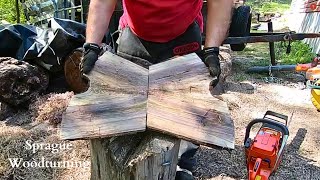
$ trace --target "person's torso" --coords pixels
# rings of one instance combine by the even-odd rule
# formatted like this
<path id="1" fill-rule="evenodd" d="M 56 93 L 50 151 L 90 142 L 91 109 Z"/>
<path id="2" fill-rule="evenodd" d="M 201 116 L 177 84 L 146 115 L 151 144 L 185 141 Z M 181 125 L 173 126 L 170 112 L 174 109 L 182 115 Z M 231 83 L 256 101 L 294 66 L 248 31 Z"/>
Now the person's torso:
<path id="1" fill-rule="evenodd" d="M 167 42 L 175 38 L 184 33 L 184 31 L 196 20 L 202 30 L 203 23 L 201 11 L 203 0 L 123 0 L 123 5 L 124 13 L 120 20 L 120 25 L 122 28 L 127 25 L 128 25 L 137 36 L 145 40 L 155 42 Z"/>

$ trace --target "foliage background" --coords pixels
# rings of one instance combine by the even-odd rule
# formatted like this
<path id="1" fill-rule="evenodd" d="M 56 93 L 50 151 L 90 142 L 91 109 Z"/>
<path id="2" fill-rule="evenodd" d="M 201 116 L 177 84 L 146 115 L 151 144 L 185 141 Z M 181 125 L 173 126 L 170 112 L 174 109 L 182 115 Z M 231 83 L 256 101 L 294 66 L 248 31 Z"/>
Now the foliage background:
<path id="1" fill-rule="evenodd" d="M 262 13 L 278 13 L 282 14 L 282 13 L 290 8 L 291 0 L 247 0 L 246 3 L 247 5 L 251 6 L 253 10 Z"/>
<path id="2" fill-rule="evenodd" d="M 15 0 L 0 0 L 0 21 L 3 20 L 8 21 L 10 23 L 16 23 L 17 21 L 17 17 L 15 4 Z M 20 1 L 19 3 L 20 15 L 20 19 L 21 23 L 25 23 L 26 22 L 22 9 Z"/>

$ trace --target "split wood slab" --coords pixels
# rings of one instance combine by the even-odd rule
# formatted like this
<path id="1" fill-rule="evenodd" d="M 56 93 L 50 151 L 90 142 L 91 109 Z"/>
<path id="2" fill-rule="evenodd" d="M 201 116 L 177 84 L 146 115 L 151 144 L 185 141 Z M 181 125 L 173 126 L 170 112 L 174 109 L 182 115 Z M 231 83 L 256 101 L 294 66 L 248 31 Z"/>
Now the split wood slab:
<path id="1" fill-rule="evenodd" d="M 234 149 L 234 128 L 226 102 L 217 98 L 212 96 L 209 89 L 209 85 L 212 78 L 208 73 L 208 69 L 199 57 L 195 54 L 191 54 L 185 56 L 179 57 L 173 60 L 150 66 L 149 71 L 149 87 L 147 117 L 147 127 L 168 134 L 184 139 L 201 144 L 211 145 L 215 145 Z"/>
<path id="2" fill-rule="evenodd" d="M 91 139 L 126 134 L 132 132 L 146 131 L 147 98 L 148 78 L 148 70 L 113 54 L 108 52 L 101 56 L 89 76 L 90 84 L 88 91 L 75 95 L 72 99 L 63 116 L 61 128 L 61 133 L 62 139 Z"/>
<path id="3" fill-rule="evenodd" d="M 61 131 L 62 139 L 92 139 L 112 136 L 144 131 L 148 128 L 167 134 L 201 144 L 219 146 L 229 148 L 234 148 L 234 126 L 230 116 L 226 102 L 218 98 L 211 95 L 209 87 L 211 79 L 207 68 L 196 54 L 191 54 L 150 66 L 148 70 L 122 58 L 107 52 L 97 61 L 92 73 L 89 76 L 91 83 L 89 90 L 81 94 L 75 95 L 63 116 Z"/>

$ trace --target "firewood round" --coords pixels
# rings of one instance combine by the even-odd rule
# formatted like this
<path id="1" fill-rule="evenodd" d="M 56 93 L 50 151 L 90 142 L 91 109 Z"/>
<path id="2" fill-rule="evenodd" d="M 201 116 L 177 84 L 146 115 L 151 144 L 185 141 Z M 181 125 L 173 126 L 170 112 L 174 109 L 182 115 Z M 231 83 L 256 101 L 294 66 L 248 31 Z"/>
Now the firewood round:
<path id="1" fill-rule="evenodd" d="M 87 91 L 89 87 L 89 80 L 84 77 L 80 71 L 79 65 L 80 65 L 82 54 L 82 50 L 80 49 L 76 49 L 68 56 L 66 57 L 64 67 L 65 76 L 66 80 L 72 91 L 73 91 L 76 93 L 81 93 Z"/>

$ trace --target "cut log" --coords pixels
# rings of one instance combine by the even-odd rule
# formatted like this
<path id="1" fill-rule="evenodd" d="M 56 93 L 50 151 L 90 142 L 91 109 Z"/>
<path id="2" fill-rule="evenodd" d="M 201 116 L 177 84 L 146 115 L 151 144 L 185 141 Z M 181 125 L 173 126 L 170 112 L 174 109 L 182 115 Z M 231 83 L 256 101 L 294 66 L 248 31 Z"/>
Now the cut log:
<path id="1" fill-rule="evenodd" d="M 80 65 L 82 54 L 82 50 L 83 49 L 79 48 L 71 52 L 65 59 L 64 68 L 64 72 L 66 81 L 70 87 L 72 91 L 73 91 L 76 93 L 80 93 L 84 92 L 88 90 L 89 85 L 87 80 L 83 78 L 82 74 L 80 71 L 79 65 Z"/>
<path id="2" fill-rule="evenodd" d="M 91 140 L 91 180 L 126 180 L 130 179 L 137 180 L 174 180 L 178 161 L 178 156 L 180 140 L 155 133 L 138 133 L 140 134 L 123 136 L 109 139 L 95 139 Z"/>
<path id="3" fill-rule="evenodd" d="M 9 106 L 22 106 L 27 107 L 30 101 L 35 99 L 39 94 L 40 92 L 45 91 L 48 86 L 49 79 L 47 75 L 38 68 L 28 63 L 23 61 L 19 61 L 13 58 L 7 57 L 3 58 L 0 58 L 0 101 L 5 103 Z"/>
<path id="4" fill-rule="evenodd" d="M 90 86 L 88 90 L 84 93 L 76 95 L 73 97 L 65 113 L 64 112 L 61 128 L 61 133 L 62 139 L 83 139 L 109 137 L 116 135 L 120 135 L 142 131 L 145 131 L 146 127 L 147 87 L 148 89 L 148 70 L 109 52 L 106 52 L 96 63 L 93 71 L 89 74 Z"/>
<path id="5" fill-rule="evenodd" d="M 149 67 L 149 88 L 148 103 L 147 126 L 149 128 L 184 139 L 197 143 L 211 146 L 214 145 L 234 149 L 234 127 L 233 122 L 230 117 L 229 111 L 226 103 L 220 98 L 213 97 L 210 92 L 209 86 L 211 79 L 207 68 L 200 58 L 195 54 L 191 54 L 158 64 Z"/>

